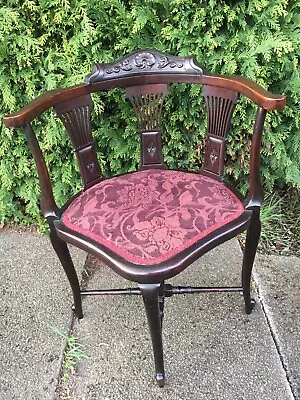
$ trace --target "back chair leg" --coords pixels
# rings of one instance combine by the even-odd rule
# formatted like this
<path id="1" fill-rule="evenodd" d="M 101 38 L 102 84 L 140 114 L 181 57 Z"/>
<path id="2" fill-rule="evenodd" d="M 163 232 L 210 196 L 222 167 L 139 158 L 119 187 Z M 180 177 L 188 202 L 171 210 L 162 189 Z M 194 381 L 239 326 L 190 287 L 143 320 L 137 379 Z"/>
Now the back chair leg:
<path id="1" fill-rule="evenodd" d="M 161 313 L 159 303 L 159 296 L 160 288 L 161 284 L 139 284 L 142 294 L 146 312 L 149 327 L 151 336 L 154 355 L 155 366 L 156 372 L 156 381 L 159 386 L 163 387 L 165 383 L 165 377 L 163 355 L 162 334 Z"/>
<path id="2" fill-rule="evenodd" d="M 247 314 L 251 314 L 252 311 L 256 304 L 255 300 L 251 298 L 250 286 L 251 282 L 251 278 L 252 270 L 257 248 L 260 236 L 261 228 L 261 224 L 259 216 L 260 212 L 259 208 L 254 210 L 252 215 L 250 224 L 248 228 L 244 253 L 242 273 L 242 280 L 243 292 L 245 303 L 245 309 Z"/>
<path id="3" fill-rule="evenodd" d="M 78 319 L 83 318 L 82 303 L 80 291 L 80 287 L 77 274 L 66 243 L 60 239 L 57 235 L 53 226 L 49 223 L 51 231 L 50 232 L 50 238 L 54 249 L 58 256 L 66 274 L 70 284 L 73 293 L 74 303 L 74 312 Z"/>

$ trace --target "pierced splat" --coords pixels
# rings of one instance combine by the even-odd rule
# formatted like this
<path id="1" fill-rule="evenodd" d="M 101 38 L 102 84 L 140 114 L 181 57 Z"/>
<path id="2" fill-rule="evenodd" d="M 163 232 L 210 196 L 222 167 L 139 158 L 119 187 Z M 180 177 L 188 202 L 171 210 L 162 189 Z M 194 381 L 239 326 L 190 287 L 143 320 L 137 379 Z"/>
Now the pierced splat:
<path id="1" fill-rule="evenodd" d="M 165 167 L 163 160 L 162 150 L 161 129 L 161 119 L 163 102 L 167 93 L 167 84 L 155 84 L 153 85 L 146 85 L 134 86 L 126 88 L 126 97 L 129 98 L 135 111 L 137 120 L 137 130 L 140 136 L 141 142 L 141 168 L 161 167 Z"/>
<path id="2" fill-rule="evenodd" d="M 99 180 L 102 176 L 95 149 L 95 144 L 92 137 L 90 122 L 90 112 L 92 105 L 92 100 L 90 95 L 83 95 L 72 100 L 56 105 L 55 110 L 56 116 L 60 118 L 69 134 L 78 160 L 81 174 L 85 189 L 92 185 L 95 181 Z"/>
<path id="3" fill-rule="evenodd" d="M 227 133 L 233 110 L 238 99 L 238 94 L 234 91 L 222 88 L 222 89 L 212 86 L 204 86 L 204 96 L 206 101 L 208 116 L 208 131 L 206 143 L 206 147 L 203 170 L 207 174 L 212 174 L 212 175 L 221 177 L 224 166 L 224 157 Z"/>

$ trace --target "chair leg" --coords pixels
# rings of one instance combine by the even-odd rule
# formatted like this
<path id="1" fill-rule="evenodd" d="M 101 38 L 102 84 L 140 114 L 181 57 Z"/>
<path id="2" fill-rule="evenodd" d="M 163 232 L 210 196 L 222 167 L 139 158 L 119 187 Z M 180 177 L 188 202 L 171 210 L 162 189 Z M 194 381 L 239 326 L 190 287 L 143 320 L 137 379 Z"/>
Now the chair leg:
<path id="1" fill-rule="evenodd" d="M 256 303 L 254 299 L 251 298 L 250 287 L 252 270 L 257 248 L 260 236 L 261 228 L 261 224 L 259 215 L 260 213 L 260 208 L 254 210 L 251 219 L 247 232 L 244 254 L 242 272 L 242 280 L 243 292 L 245 304 L 245 309 L 247 314 L 251 314 L 251 313 L 254 308 Z"/>
<path id="2" fill-rule="evenodd" d="M 59 258 L 62 265 L 69 281 L 73 293 L 74 305 L 74 312 L 78 319 L 83 318 L 82 303 L 80 291 L 80 287 L 77 274 L 66 243 L 59 238 L 56 233 L 55 229 L 49 221 L 50 229 L 50 236 L 51 242 L 56 253 Z"/>
<path id="3" fill-rule="evenodd" d="M 163 325 L 164 311 L 165 293 L 165 284 L 163 281 L 160 285 L 159 292 L 159 298 L 158 296 L 159 306 L 160 316 L 161 328 L 161 330 Z"/>
<path id="4" fill-rule="evenodd" d="M 155 378 L 157 383 L 159 387 L 163 387 L 165 383 L 165 377 L 163 357 L 162 332 L 161 317 L 161 313 L 159 305 L 159 295 L 160 283 L 156 284 L 139 284 L 142 294 L 146 312 L 149 327 L 151 336 L 154 355 L 156 374 Z"/>

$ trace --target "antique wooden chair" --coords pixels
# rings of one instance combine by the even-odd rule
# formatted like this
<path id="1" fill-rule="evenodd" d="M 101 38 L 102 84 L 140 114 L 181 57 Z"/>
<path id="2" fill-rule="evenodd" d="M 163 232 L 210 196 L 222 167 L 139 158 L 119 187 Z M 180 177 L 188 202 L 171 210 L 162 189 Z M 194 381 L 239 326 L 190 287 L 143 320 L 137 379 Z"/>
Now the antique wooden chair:
<path id="1" fill-rule="evenodd" d="M 96 65 L 83 84 L 70 88 L 53 90 L 40 96 L 18 112 L 4 117 L 6 127 L 22 127 L 24 131 L 37 166 L 41 189 L 41 212 L 49 223 L 51 241 L 69 280 L 74 295 L 74 311 L 78 318 L 83 318 L 81 297 L 85 295 L 114 294 L 142 294 L 153 344 L 157 384 L 162 387 L 165 381 L 162 341 L 162 320 L 165 298 L 174 294 L 213 291 L 243 291 L 246 313 L 250 314 L 255 304 L 250 294 L 250 284 L 252 267 L 260 234 L 260 208 L 263 198 L 263 191 L 260 179 L 260 145 L 264 122 L 267 110 L 282 109 L 285 105 L 285 96 L 271 94 L 249 79 L 239 76 L 219 76 L 206 73 L 193 57 L 176 57 L 153 50 L 140 50 L 112 63 Z M 203 85 L 203 95 L 207 104 L 208 128 L 204 164 L 198 173 L 169 170 L 163 161 L 161 129 L 161 118 L 164 99 L 167 94 L 168 84 L 177 82 Z M 137 119 L 137 128 L 141 145 L 141 161 L 138 171 L 106 179 L 101 173 L 91 132 L 90 115 L 92 104 L 91 93 L 118 87 L 125 87 L 125 96 L 132 103 Z M 74 196 L 65 206 L 59 209 L 54 200 L 48 171 L 38 143 L 30 122 L 51 106 L 63 123 L 71 139 L 78 161 L 83 182 L 83 191 Z M 164 281 L 178 274 L 207 251 L 245 230 L 247 234 L 242 270 L 242 287 L 173 287 Z M 249 193 L 246 198 L 223 183 L 222 178 L 227 131 L 239 94 L 243 94 L 258 105 L 251 148 Z M 132 289 L 100 290 L 81 291 L 79 283 L 66 243 L 70 243 L 96 256 L 121 276 L 137 283 L 137 287 Z"/>

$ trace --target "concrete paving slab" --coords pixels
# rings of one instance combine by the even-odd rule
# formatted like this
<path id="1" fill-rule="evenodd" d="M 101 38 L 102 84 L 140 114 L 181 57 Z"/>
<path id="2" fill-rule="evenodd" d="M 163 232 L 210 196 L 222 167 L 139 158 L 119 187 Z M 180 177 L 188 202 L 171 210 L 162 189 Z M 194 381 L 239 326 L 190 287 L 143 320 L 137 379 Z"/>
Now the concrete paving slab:
<path id="1" fill-rule="evenodd" d="M 0 291 L 1 301 L 0 316 L 1 320 L 0 327 L 0 399 L 7 400 L 15 399 L 42 400 L 53 399 L 65 344 L 63 339 L 52 331 L 52 327 L 57 327 L 62 331 L 67 332 L 70 325 L 72 313 L 70 307 L 72 303 L 71 291 L 62 268 L 53 250 L 48 237 L 38 235 L 0 232 L 0 241 L 1 256 L 0 263 Z M 78 250 L 72 250 L 76 265 L 81 269 L 84 264 L 86 254 Z"/>
<path id="2" fill-rule="evenodd" d="M 255 278 L 258 284 L 260 295 L 276 341 L 282 358 L 296 399 L 300 399 L 300 335 L 299 337 L 300 328 L 300 259 L 296 257 L 271 256 L 265 256 L 259 254 L 257 258 L 257 262 L 255 266 Z"/>
<path id="3" fill-rule="evenodd" d="M 84 300 L 84 319 L 74 325 L 78 336 L 86 336 L 85 349 L 90 358 L 78 362 L 78 374 L 75 380 L 74 399 L 87 400 L 155 399 L 190 400 L 236 399 L 241 400 L 285 400 L 293 398 L 275 346 L 262 310 L 259 303 L 251 316 L 244 315 L 242 295 L 233 294 L 204 294 L 175 296 L 166 300 L 163 333 L 167 382 L 165 388 L 159 389 L 154 382 L 154 367 L 150 337 L 141 298 L 132 296 L 91 297 Z M 233 240 L 212 251 L 173 280 L 174 284 L 207 285 L 212 284 L 240 285 L 241 252 L 237 241 Z M 88 284 L 89 288 L 123 287 L 130 286 L 106 267 L 100 266 L 98 271 L 92 276 Z"/>

